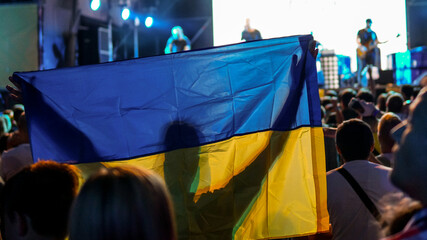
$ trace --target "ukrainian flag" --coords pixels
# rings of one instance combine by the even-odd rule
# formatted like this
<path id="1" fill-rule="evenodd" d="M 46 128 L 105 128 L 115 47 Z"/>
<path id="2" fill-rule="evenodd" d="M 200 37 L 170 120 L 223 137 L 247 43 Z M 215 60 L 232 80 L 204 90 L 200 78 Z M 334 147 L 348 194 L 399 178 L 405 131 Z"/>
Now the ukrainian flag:
<path id="1" fill-rule="evenodd" d="M 14 78 L 22 84 L 34 160 L 53 159 L 60 162 L 75 163 L 84 169 L 99 163 L 108 166 L 123 164 L 139 165 L 152 170 L 163 176 L 173 197 L 180 239 L 261 239 L 308 235 L 328 230 L 323 135 L 321 124 L 315 60 L 308 50 L 312 36 L 293 36 L 160 56 L 72 68 L 35 72 L 15 73 Z"/>

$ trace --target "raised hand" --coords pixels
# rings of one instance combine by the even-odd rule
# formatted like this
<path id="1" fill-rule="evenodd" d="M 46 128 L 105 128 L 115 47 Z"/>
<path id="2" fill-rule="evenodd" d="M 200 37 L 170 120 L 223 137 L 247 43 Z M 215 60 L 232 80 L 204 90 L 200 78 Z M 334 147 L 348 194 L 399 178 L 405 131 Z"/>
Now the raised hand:
<path id="1" fill-rule="evenodd" d="M 22 90 L 20 84 L 16 81 L 14 80 L 12 76 L 9 76 L 9 81 L 15 86 L 7 85 L 6 88 L 10 93 L 11 97 L 16 101 L 20 103 L 24 102 L 23 101 L 22 96 Z"/>

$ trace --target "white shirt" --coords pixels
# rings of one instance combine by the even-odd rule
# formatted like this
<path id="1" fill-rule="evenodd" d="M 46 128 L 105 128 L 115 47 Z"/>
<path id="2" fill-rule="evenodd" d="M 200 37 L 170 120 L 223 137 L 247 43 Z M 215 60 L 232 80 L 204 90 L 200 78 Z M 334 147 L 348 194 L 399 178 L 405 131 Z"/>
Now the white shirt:
<path id="1" fill-rule="evenodd" d="M 6 151 L 2 153 L 1 160 L 1 165 L 0 174 L 4 181 L 7 180 L 26 166 L 31 165 L 33 161 L 30 144 L 21 144 L 21 145 Z"/>
<path id="2" fill-rule="evenodd" d="M 380 230 L 380 226 L 378 222 L 372 215 L 354 190 L 344 177 L 334 169 L 327 173 L 327 197 L 328 209 L 332 226 L 333 239 L 358 240 L 362 239 L 367 240 L 371 239 L 376 240 L 381 237 Z M 400 192 L 390 182 L 388 176 L 391 169 L 384 166 L 372 163 L 366 160 L 355 160 L 344 164 L 343 166 L 354 178 L 377 207 L 381 214 L 384 206 L 380 201 L 386 194 Z"/>

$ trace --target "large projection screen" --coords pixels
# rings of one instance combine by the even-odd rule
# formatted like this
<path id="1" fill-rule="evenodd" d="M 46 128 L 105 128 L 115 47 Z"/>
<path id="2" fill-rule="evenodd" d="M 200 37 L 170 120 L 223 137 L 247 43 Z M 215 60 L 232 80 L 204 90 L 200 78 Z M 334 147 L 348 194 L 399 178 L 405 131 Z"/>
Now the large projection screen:
<path id="1" fill-rule="evenodd" d="M 370 17 L 373 21 L 372 29 L 377 33 L 379 40 L 388 42 L 380 45 L 382 65 L 383 70 L 387 67 L 386 56 L 391 53 L 407 51 L 406 21 L 405 0 L 282 0 L 213 0 L 214 45 L 218 46 L 240 42 L 246 18 L 250 18 L 252 27 L 258 29 L 261 33 L 263 38 L 270 38 L 301 34 L 313 34 L 314 38 L 321 43 L 324 49 L 334 49 L 335 53 L 350 56 L 352 60 L 352 70 L 356 72 L 356 36 L 358 30 L 365 27 L 365 20 Z"/>
<path id="2" fill-rule="evenodd" d="M 0 88 L 4 88 L 8 83 L 8 78 L 14 71 L 29 71 L 38 70 L 38 25 L 37 4 L 0 4 L 0 84 Z"/>

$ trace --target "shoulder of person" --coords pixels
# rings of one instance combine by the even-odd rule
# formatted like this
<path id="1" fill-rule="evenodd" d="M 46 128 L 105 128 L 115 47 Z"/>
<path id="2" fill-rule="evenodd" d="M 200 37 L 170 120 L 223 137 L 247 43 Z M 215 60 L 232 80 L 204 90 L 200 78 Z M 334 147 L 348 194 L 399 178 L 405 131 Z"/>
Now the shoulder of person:
<path id="1" fill-rule="evenodd" d="M 342 168 L 342 166 L 331 170 L 329 170 L 326 174 L 327 178 L 332 178 L 336 175 L 339 174 L 338 171 L 341 167 Z"/>
<path id="2" fill-rule="evenodd" d="M 370 162 L 374 168 L 382 171 L 391 171 L 392 169 L 390 167 L 383 165 L 375 163 Z"/>
<path id="3" fill-rule="evenodd" d="M 29 143 L 23 143 L 11 148 L 6 150 L 1 154 L 2 158 L 5 157 L 6 157 L 12 154 L 12 155 L 16 152 L 27 151 L 31 151 L 31 148 Z"/>

